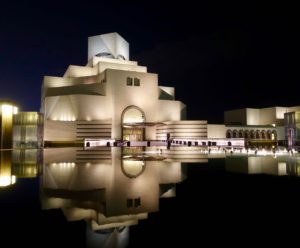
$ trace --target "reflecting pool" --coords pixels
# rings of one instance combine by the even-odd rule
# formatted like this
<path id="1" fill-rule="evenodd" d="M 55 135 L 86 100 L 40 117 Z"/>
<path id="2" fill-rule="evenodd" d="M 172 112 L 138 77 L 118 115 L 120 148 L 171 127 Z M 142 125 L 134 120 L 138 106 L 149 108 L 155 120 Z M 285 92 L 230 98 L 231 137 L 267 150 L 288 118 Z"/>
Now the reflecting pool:
<path id="1" fill-rule="evenodd" d="M 287 225 L 288 221 L 283 217 L 292 215 L 288 211 L 299 207 L 294 195 L 299 194 L 300 184 L 298 176 L 300 172 L 300 158 L 297 154 L 280 156 L 265 156 L 234 154 L 209 154 L 187 148 L 167 151 L 149 147 L 142 149 L 131 148 L 104 147 L 95 149 L 67 148 L 55 148 L 40 150 L 3 150 L 0 154 L 1 163 L 0 172 L 0 204 L 1 238 L 13 246 L 20 243 L 36 247 L 50 246 L 55 247 L 136 247 L 165 245 L 172 246 L 180 243 L 189 246 L 196 243 L 203 246 L 208 240 L 212 245 L 221 240 L 210 238 L 224 235 L 228 238 L 223 244 L 234 244 L 236 235 L 246 238 L 246 233 L 252 236 L 249 240 L 256 240 L 264 230 L 273 230 L 274 235 L 280 229 L 283 238 L 282 224 Z M 255 225 L 256 236 L 249 233 L 251 225 Z"/>

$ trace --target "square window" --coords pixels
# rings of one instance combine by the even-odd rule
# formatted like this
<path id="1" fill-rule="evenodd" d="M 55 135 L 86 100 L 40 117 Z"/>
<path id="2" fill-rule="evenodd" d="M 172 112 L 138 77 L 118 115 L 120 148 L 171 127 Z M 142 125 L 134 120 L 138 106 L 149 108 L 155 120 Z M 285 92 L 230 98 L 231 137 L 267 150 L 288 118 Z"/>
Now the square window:
<path id="1" fill-rule="evenodd" d="M 133 79 L 129 77 L 127 77 L 127 86 L 132 86 L 133 84 Z"/>
<path id="2" fill-rule="evenodd" d="M 131 198 L 127 199 L 127 208 L 132 208 L 133 206 L 133 199 L 129 199 Z"/>
<path id="3" fill-rule="evenodd" d="M 136 207 L 140 207 L 141 205 L 141 199 L 139 198 L 135 198 L 134 201 L 134 206 Z"/>
<path id="4" fill-rule="evenodd" d="M 140 79 L 136 78 L 134 78 L 134 86 L 140 86 Z"/>

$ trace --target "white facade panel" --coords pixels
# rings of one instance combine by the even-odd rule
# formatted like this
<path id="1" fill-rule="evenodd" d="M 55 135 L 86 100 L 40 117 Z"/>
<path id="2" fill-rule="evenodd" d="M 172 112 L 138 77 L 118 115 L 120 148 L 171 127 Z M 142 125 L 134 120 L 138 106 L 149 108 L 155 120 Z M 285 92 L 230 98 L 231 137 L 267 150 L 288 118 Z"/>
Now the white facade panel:
<path id="1" fill-rule="evenodd" d="M 225 125 L 221 124 L 217 125 L 218 124 L 208 124 L 207 127 L 207 137 L 210 138 L 226 138 L 226 129 Z"/>
<path id="2" fill-rule="evenodd" d="M 109 33 L 107 34 L 100 35 L 89 37 L 88 40 L 88 60 L 89 60 L 94 56 L 98 55 L 99 54 L 111 54 L 114 58 L 118 58 L 120 55 L 127 60 L 129 60 L 129 43 L 117 33 Z"/>
<path id="3" fill-rule="evenodd" d="M 255 109 L 247 108 L 246 111 L 246 116 L 247 120 L 246 125 L 260 125 L 260 114 L 259 109 Z"/>
<path id="4" fill-rule="evenodd" d="M 75 141 L 76 139 L 76 123 L 71 121 L 56 121 L 46 120 L 44 123 L 44 141 Z"/>

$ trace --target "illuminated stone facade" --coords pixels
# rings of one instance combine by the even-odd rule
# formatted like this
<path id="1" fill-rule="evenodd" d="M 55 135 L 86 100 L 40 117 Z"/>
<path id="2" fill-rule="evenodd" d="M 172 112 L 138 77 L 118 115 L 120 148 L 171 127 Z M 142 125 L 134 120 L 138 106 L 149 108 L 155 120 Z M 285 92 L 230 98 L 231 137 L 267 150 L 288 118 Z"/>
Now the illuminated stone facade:
<path id="1" fill-rule="evenodd" d="M 259 146 L 266 144 L 273 145 L 282 145 L 291 147 L 296 144 L 295 138 L 296 130 L 295 118 L 292 116 L 300 110 L 300 106 L 286 107 L 281 107 L 276 106 L 272 107 L 258 109 L 249 108 L 230 110 L 224 112 L 224 124 L 220 125 L 208 125 L 208 138 L 244 138 L 247 144 Z"/>
<path id="2" fill-rule="evenodd" d="M 15 150 L 7 149 L 4 150 L 0 150 L 0 187 L 6 187 L 15 184 L 18 178 L 32 178 L 37 176 L 41 174 L 42 156 L 42 149 L 13 149 Z"/>
<path id="3" fill-rule="evenodd" d="M 13 123 L 13 148 L 38 148 L 42 146 L 43 134 L 43 115 L 37 112 L 20 112 L 14 116 Z"/>
<path id="4" fill-rule="evenodd" d="M 290 112 L 285 114 L 284 116 L 285 120 L 285 133 L 287 144 L 287 145 L 289 148 L 296 147 L 300 147 L 300 111 L 293 111 L 295 112 Z"/>
<path id="5" fill-rule="evenodd" d="M 147 68 L 129 60 L 129 45 L 118 33 L 111 33 L 88 38 L 88 62 L 86 66 L 78 66 L 70 65 L 66 71 L 63 77 L 55 77 L 45 76 L 42 88 L 42 104 L 41 111 L 44 115 L 44 142 L 72 142 L 81 141 L 85 138 L 91 138 L 125 140 L 131 140 L 135 141 L 146 140 L 166 139 L 175 135 L 197 138 L 207 138 L 206 121 L 179 123 L 185 119 L 185 106 L 182 102 L 175 100 L 175 91 L 173 87 L 158 86 L 158 74 L 147 72 Z M 166 132 L 174 125 L 182 125 L 186 125 L 185 130 L 180 129 L 175 132 Z M 166 124 L 166 129 L 160 126 Z"/>
<path id="6" fill-rule="evenodd" d="M 11 149 L 12 147 L 12 135 L 13 119 L 14 115 L 18 113 L 18 109 L 14 103 L 6 101 L 0 101 L 0 149 Z"/>

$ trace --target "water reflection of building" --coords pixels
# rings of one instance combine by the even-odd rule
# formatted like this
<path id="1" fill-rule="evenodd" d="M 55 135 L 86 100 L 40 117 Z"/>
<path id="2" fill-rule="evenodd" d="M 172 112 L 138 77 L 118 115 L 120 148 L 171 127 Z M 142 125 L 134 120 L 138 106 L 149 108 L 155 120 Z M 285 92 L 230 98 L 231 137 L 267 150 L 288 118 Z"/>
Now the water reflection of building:
<path id="1" fill-rule="evenodd" d="M 31 149 L 33 150 L 0 150 L 0 187 L 5 187 L 16 183 L 17 178 L 24 178 L 35 177 L 41 174 L 41 170 L 42 154 L 41 150 Z"/>
<path id="2" fill-rule="evenodd" d="M 0 187 L 5 187 L 14 184 L 16 181 L 16 176 L 12 174 L 11 163 L 11 151 L 0 151 Z"/>
<path id="3" fill-rule="evenodd" d="M 117 237 L 123 230 L 127 232 L 125 227 L 137 224 L 139 220 L 144 219 L 148 217 L 148 213 L 159 211 L 159 197 L 175 197 L 175 184 L 180 182 L 185 178 L 181 163 L 177 161 L 165 160 L 161 157 L 152 157 L 148 155 L 136 155 L 132 156 L 127 154 L 123 157 L 119 148 L 108 148 L 104 147 L 96 150 L 85 150 L 69 148 L 65 149 L 47 149 L 44 153 L 44 171 L 42 179 L 42 205 L 43 209 L 61 208 L 69 221 L 82 220 L 86 220 L 89 228 L 99 234 L 110 233 Z"/>
<path id="4" fill-rule="evenodd" d="M 235 172 L 249 174 L 263 174 L 283 176 L 284 175 L 295 175 L 300 176 L 300 157 L 296 156 L 280 156 L 276 157 L 268 156 L 226 156 L 226 170 L 231 172 Z"/>
<path id="5" fill-rule="evenodd" d="M 290 156 L 292 157 L 287 158 L 287 173 L 290 175 L 300 176 L 300 157 Z"/>
<path id="6" fill-rule="evenodd" d="M 42 174 L 42 167 L 43 155 L 42 150 L 38 149 L 19 149 L 17 150 L 13 150 L 12 153 L 12 173 L 18 178 L 30 178 L 35 177 Z"/>

